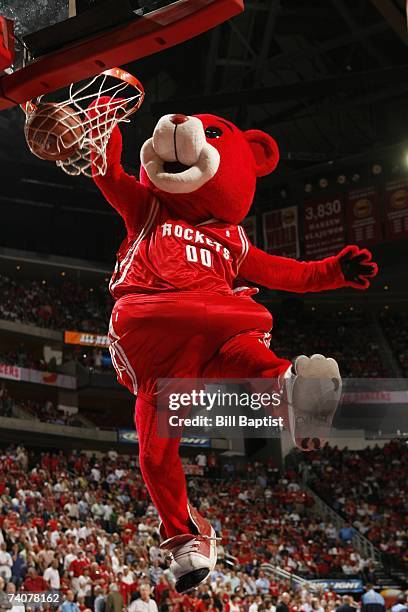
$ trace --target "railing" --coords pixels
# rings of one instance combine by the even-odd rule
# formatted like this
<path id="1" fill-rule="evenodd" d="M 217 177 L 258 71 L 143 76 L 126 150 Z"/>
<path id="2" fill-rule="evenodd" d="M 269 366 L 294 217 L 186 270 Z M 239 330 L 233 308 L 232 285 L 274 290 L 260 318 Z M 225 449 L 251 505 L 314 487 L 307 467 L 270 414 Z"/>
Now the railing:
<path id="1" fill-rule="evenodd" d="M 316 504 L 317 509 L 322 516 L 327 519 L 339 530 L 346 525 L 346 520 L 322 499 L 308 484 L 308 474 L 305 469 L 302 474 L 302 485 L 308 494 L 312 496 Z M 357 531 L 356 530 L 352 540 L 353 546 L 358 550 L 363 557 L 372 559 L 381 564 L 382 558 L 381 551 L 374 546 L 370 541 Z"/>
<path id="2" fill-rule="evenodd" d="M 261 563 L 261 569 L 265 571 L 265 573 L 269 574 L 273 573 L 276 576 L 282 579 L 289 581 L 290 583 L 294 583 L 298 585 L 307 585 L 309 581 L 301 577 L 284 569 L 275 566 L 270 563 Z"/>

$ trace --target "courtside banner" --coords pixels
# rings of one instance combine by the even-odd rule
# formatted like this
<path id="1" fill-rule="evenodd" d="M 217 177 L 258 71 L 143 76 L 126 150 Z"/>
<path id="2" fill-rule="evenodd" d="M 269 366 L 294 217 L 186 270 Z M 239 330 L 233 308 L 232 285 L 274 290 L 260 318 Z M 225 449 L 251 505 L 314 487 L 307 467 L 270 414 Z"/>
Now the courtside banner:
<path id="1" fill-rule="evenodd" d="M 43 371 L 19 367 L 14 365 L 0 364 L 0 379 L 4 379 L 41 384 L 62 388 L 71 389 L 76 389 L 76 378 L 68 375 L 60 374 L 53 372 Z"/>
<path id="2" fill-rule="evenodd" d="M 246 218 L 241 224 L 247 235 L 251 244 L 257 246 L 257 238 L 256 219 L 255 215 Z"/>
<path id="3" fill-rule="evenodd" d="M 272 211 L 263 214 L 263 228 L 264 250 L 269 253 L 287 257 L 298 258 L 300 253 L 299 244 L 298 206 L 291 206 L 285 208 Z"/>
<path id="4" fill-rule="evenodd" d="M 21 368 L 17 366 L 5 364 L 0 363 L 0 378 L 5 379 L 20 381 L 21 379 Z"/>
<path id="5" fill-rule="evenodd" d="M 100 335 L 91 333 L 74 331 L 64 331 L 64 340 L 65 344 L 69 344 L 85 346 L 90 346 L 103 348 L 107 348 L 110 343 L 107 335 Z"/>
<path id="6" fill-rule="evenodd" d="M 181 445 L 184 446 L 192 447 L 211 448 L 211 442 L 210 438 L 195 436 L 187 436 L 181 438 Z M 130 444 L 138 444 L 138 436 L 135 430 L 118 430 L 118 442 Z"/>
<path id="7" fill-rule="evenodd" d="M 387 183 L 385 193 L 385 232 L 387 240 L 396 240 L 408 237 L 408 179 L 404 179 Z"/>
<path id="8" fill-rule="evenodd" d="M 380 215 L 380 204 L 378 191 L 373 187 L 367 187 L 369 188 L 350 191 L 347 196 L 346 209 L 348 243 L 357 244 L 363 247 L 376 244 L 382 240 L 382 231 Z"/>
<path id="9" fill-rule="evenodd" d="M 319 259 L 336 254 L 345 246 L 345 236 L 344 203 L 342 196 L 333 196 L 333 197 L 305 204 L 304 209 L 304 241 L 305 255 L 307 259 Z"/>
<path id="10" fill-rule="evenodd" d="M 331 580 L 314 580 L 308 581 L 308 585 L 312 591 L 332 591 L 341 593 L 344 592 L 361 592 L 364 590 L 362 581 L 358 579 L 343 580 L 339 579 L 335 579 Z"/>

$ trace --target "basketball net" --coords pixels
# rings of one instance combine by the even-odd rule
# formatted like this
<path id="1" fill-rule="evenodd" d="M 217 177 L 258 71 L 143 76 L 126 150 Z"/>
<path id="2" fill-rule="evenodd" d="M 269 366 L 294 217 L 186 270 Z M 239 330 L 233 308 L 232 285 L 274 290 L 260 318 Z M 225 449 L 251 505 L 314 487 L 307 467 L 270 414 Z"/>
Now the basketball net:
<path id="1" fill-rule="evenodd" d="M 129 117 L 138 110 L 143 102 L 145 93 L 142 85 L 136 77 L 119 68 L 113 68 L 98 75 L 85 84 L 70 84 L 68 98 L 60 102 L 51 103 L 54 109 L 52 117 L 58 116 L 58 110 L 70 110 L 65 115 L 75 118 L 82 129 L 78 135 L 72 140 L 73 128 L 64 121 L 59 121 L 56 117 L 54 124 L 59 123 L 58 128 L 57 145 L 60 150 L 64 150 L 64 135 L 70 132 L 71 138 L 69 149 L 74 151 L 68 159 L 55 161 L 56 165 L 69 175 L 84 175 L 89 177 L 97 175 L 105 175 L 107 168 L 107 147 L 112 130 L 120 123 L 129 122 Z M 21 106 L 26 114 L 25 132 L 27 143 L 30 149 L 35 155 L 40 156 L 30 143 L 29 128 L 35 113 L 40 113 L 41 105 L 47 101 L 42 96 Z M 47 128 L 48 136 L 55 138 L 55 133 L 51 128 Z M 42 134 L 42 139 L 46 142 L 47 134 Z"/>

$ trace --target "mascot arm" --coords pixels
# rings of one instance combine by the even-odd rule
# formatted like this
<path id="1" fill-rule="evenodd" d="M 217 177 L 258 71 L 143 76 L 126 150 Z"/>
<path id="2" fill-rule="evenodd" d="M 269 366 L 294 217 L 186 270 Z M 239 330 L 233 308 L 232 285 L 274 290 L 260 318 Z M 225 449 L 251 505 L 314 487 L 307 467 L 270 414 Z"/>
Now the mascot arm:
<path id="1" fill-rule="evenodd" d="M 111 134 L 106 151 L 107 168 L 105 175 L 97 174 L 94 162 L 92 168 L 93 180 L 109 203 L 113 206 L 122 217 L 125 223 L 128 234 L 131 236 L 139 232 L 146 222 L 153 200 L 150 190 L 134 177 L 126 173 L 121 163 L 122 147 L 122 136 L 119 128 L 116 124 Z M 87 114 L 92 118 L 98 112 L 95 102 L 93 102 L 88 109 Z M 103 97 L 98 100 L 98 104 L 109 104 L 110 98 Z M 96 153 L 92 151 L 92 161 L 95 162 Z"/>
<path id="2" fill-rule="evenodd" d="M 370 283 L 370 279 L 378 273 L 378 267 L 372 260 L 370 251 L 353 246 L 348 246 L 335 256 L 318 261 L 302 262 L 292 259 L 268 254 L 252 245 L 240 269 L 239 275 L 249 281 L 269 288 L 293 292 L 315 292 L 346 287 L 353 287 L 359 289 L 367 289 Z"/>

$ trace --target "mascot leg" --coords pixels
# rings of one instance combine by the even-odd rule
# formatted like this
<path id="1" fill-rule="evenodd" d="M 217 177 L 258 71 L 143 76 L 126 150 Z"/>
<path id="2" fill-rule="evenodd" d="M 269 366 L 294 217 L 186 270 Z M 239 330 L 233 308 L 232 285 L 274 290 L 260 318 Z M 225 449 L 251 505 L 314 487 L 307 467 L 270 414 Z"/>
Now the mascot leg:
<path id="1" fill-rule="evenodd" d="M 180 439 L 159 438 L 157 431 L 157 410 L 153 403 L 139 394 L 136 404 L 135 419 L 139 440 L 139 450 L 140 468 L 147 488 L 161 518 L 160 533 L 164 540 L 160 546 L 172 554 L 171 570 L 176 578 L 176 588 L 179 593 L 193 589 L 206 579 L 215 566 L 217 557 L 215 533 L 209 522 L 188 504 L 185 478 L 179 454 Z"/>
<path id="2" fill-rule="evenodd" d="M 254 331 L 241 334 L 232 338 L 223 345 L 213 363 L 208 366 L 206 376 L 217 378 L 277 378 L 276 388 L 282 393 L 288 412 L 283 415 L 296 446 L 305 451 L 320 448 L 329 435 L 332 421 L 340 400 L 341 392 L 341 378 L 336 360 L 316 354 L 311 357 L 299 356 L 292 362 L 278 357 L 268 347 L 268 334 Z"/>

